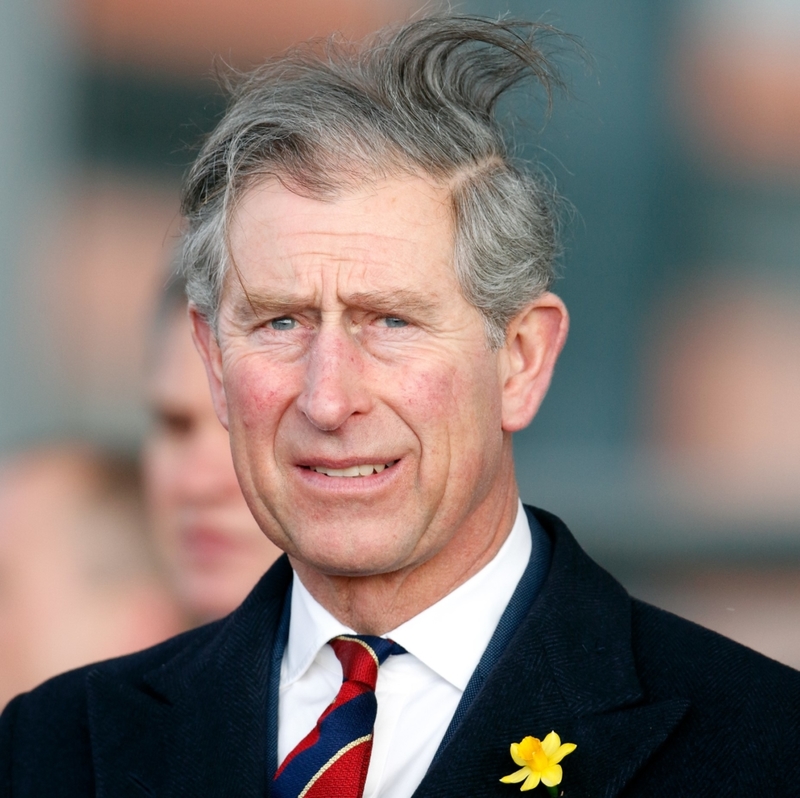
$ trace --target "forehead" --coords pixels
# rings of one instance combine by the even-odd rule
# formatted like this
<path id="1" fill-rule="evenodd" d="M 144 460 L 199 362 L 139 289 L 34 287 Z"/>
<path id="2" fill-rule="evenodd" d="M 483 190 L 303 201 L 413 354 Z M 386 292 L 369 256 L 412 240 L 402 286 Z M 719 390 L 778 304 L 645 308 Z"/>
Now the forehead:
<path id="1" fill-rule="evenodd" d="M 257 185 L 248 191 L 233 214 L 230 227 L 230 248 L 235 267 L 246 283 L 261 284 L 265 279 L 276 290 L 302 290 L 304 282 L 333 277 L 338 285 L 365 281 L 393 287 L 423 286 L 427 282 L 455 282 L 453 263 L 453 216 L 449 193 L 446 188 L 416 176 L 384 180 L 343 194 L 329 201 L 299 196 L 272 179 Z"/>

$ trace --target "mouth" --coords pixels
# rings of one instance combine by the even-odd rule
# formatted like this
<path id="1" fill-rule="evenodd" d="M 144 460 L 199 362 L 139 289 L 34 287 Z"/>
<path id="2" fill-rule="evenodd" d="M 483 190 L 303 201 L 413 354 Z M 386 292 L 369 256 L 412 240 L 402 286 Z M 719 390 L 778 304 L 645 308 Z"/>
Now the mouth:
<path id="1" fill-rule="evenodd" d="M 332 468 L 324 466 L 302 466 L 305 468 L 332 478 L 357 478 L 366 477 L 381 473 L 385 470 L 393 467 L 399 461 L 395 460 L 388 463 L 366 464 L 357 464 L 342 468 Z"/>
<path id="2" fill-rule="evenodd" d="M 185 555 L 192 561 L 196 563 L 216 564 L 241 548 L 241 542 L 232 535 L 213 527 L 198 526 L 185 529 L 181 541 Z"/>

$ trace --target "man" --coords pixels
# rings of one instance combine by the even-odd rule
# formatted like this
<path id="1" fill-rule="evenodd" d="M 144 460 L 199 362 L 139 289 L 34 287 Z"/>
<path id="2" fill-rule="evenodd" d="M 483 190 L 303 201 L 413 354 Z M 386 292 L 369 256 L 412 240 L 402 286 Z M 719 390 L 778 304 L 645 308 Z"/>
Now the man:
<path id="1" fill-rule="evenodd" d="M 237 607 L 281 552 L 258 529 L 244 500 L 233 467 L 227 433 L 217 419 L 209 395 L 204 369 L 192 342 L 187 314 L 184 280 L 173 278 L 162 296 L 149 363 L 147 392 L 151 421 L 141 458 L 147 511 L 154 543 L 173 591 L 184 614 L 187 628 L 225 616 Z"/>
<path id="2" fill-rule="evenodd" d="M 237 474 L 249 506 L 265 534 L 286 552 L 232 617 L 146 652 L 65 676 L 10 704 L 0 734 L 6 795 L 501 796 L 532 789 L 567 796 L 790 795 L 796 792 L 800 675 L 718 636 L 636 601 L 585 556 L 557 518 L 518 504 L 510 436 L 530 422 L 542 400 L 567 331 L 567 310 L 552 292 L 553 222 L 540 183 L 512 165 L 492 111 L 500 94 L 531 72 L 547 83 L 551 69 L 533 42 L 545 29 L 452 16 L 415 21 L 360 52 L 333 46 L 320 57 L 306 50 L 269 64 L 249 77 L 188 176 L 183 205 L 189 222 L 185 253 L 194 336 L 205 361 L 217 414 L 229 431 Z"/>

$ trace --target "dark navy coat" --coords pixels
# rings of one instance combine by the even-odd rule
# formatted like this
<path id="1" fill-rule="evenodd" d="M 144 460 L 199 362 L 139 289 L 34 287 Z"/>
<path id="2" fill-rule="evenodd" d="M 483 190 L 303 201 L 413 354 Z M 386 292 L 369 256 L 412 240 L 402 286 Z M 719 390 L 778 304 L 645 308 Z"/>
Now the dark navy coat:
<path id="1" fill-rule="evenodd" d="M 414 794 L 420 798 L 510 797 L 519 794 L 519 785 L 501 785 L 499 778 L 516 770 L 508 746 L 528 735 L 542 737 L 553 729 L 578 748 L 563 761 L 564 777 L 559 789 L 565 798 L 749 796 L 800 796 L 800 674 L 707 630 L 634 599 L 582 551 L 562 522 L 538 509 L 533 512 L 553 542 L 550 569 L 534 603 L 494 667 L 457 730 Z M 223 796 L 253 798 L 269 795 L 266 740 L 275 738 L 268 716 L 271 654 L 292 570 L 281 557 L 238 610 L 224 620 L 180 636 L 147 651 L 67 673 L 12 701 L 0 720 L 0 797 L 24 798 Z M 546 794 L 540 785 L 530 795 Z"/>

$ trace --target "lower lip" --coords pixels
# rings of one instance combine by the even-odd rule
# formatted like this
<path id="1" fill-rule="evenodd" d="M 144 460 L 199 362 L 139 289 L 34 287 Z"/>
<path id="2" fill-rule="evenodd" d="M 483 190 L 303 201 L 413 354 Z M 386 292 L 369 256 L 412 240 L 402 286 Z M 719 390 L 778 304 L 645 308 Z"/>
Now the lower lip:
<path id="1" fill-rule="evenodd" d="M 184 531 L 183 540 L 184 547 L 190 559 L 197 562 L 211 563 L 235 553 L 239 547 L 231 537 L 214 530 L 195 528 Z"/>
<path id="2" fill-rule="evenodd" d="M 401 461 L 397 460 L 392 466 L 386 468 L 381 472 L 366 476 L 352 477 L 331 477 L 307 467 L 300 466 L 296 469 L 306 484 L 327 492 L 344 493 L 354 493 L 367 492 L 382 488 L 396 479 L 399 474 Z"/>

